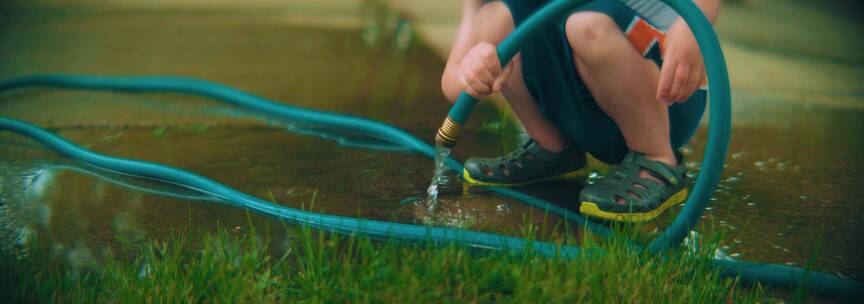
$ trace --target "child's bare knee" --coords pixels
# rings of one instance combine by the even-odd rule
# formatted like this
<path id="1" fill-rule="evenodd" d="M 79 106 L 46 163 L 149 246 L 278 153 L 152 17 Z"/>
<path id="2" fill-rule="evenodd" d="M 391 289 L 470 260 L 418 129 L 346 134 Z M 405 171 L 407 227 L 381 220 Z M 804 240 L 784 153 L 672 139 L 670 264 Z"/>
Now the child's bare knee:
<path id="1" fill-rule="evenodd" d="M 565 30 L 568 41 L 576 55 L 588 60 L 602 56 L 608 52 L 604 51 L 603 43 L 610 37 L 620 31 L 615 22 L 608 16 L 604 14 L 593 12 L 578 12 L 569 16 L 565 24 Z"/>
<path id="2" fill-rule="evenodd" d="M 481 7 L 474 19 L 473 34 L 476 42 L 484 42 L 496 44 L 505 38 L 513 29 L 514 25 L 511 13 L 507 5 L 500 1 L 494 1 L 485 4 Z"/>

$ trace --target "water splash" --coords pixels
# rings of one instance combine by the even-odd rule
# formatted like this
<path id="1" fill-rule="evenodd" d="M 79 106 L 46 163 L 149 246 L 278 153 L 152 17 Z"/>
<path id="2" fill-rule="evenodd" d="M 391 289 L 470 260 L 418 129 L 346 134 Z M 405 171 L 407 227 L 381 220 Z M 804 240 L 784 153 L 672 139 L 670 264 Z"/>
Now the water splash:
<path id="1" fill-rule="evenodd" d="M 436 150 L 434 162 L 434 173 L 430 185 L 427 190 L 426 206 L 429 212 L 434 211 L 438 201 L 439 187 L 449 182 L 447 175 L 446 159 L 449 158 L 451 150 L 448 148 L 441 145 L 436 145 Z"/>

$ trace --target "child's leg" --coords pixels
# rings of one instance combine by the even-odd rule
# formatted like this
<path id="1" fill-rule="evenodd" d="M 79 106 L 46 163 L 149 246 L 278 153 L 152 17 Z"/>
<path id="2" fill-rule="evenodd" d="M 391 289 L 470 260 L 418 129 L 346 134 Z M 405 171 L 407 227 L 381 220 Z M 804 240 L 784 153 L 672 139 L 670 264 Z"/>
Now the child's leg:
<path id="1" fill-rule="evenodd" d="M 682 134 L 689 137 L 692 133 L 689 129 L 698 125 L 699 109 L 705 104 L 688 99 L 693 111 L 675 111 L 655 97 L 660 73 L 657 46 L 663 40 L 663 34 L 646 23 L 618 1 L 606 1 L 595 6 L 597 12 L 583 11 L 570 15 L 565 24 L 565 35 L 572 54 L 576 71 L 593 96 L 597 106 L 608 115 L 620 131 L 629 152 L 622 161 L 610 174 L 593 184 L 586 186 L 580 193 L 580 212 L 589 216 L 618 221 L 641 221 L 653 219 L 666 209 L 685 201 L 688 192 L 685 181 L 686 169 L 674 151 L 686 140 L 681 138 Z M 676 117 L 675 126 L 677 133 L 670 134 L 670 116 Z M 602 132 L 603 126 L 594 129 L 588 124 L 589 133 Z M 643 58 L 643 54 L 652 56 L 657 62 Z M 705 96 L 700 93 L 693 96 Z"/>
<path id="2" fill-rule="evenodd" d="M 521 61 L 518 54 L 512 61 L 513 71 L 500 91 L 504 96 L 529 135 L 534 140 L 542 147 L 553 152 L 561 152 L 568 144 L 558 129 L 541 113 L 537 103 L 530 94 L 522 77 Z M 474 20 L 472 28 L 473 44 L 484 42 L 497 45 L 513 31 L 514 27 L 513 18 L 507 6 L 503 2 L 495 1 L 483 5 Z"/>
<path id="3" fill-rule="evenodd" d="M 530 92 L 523 76 L 522 58 L 520 53 L 511 63 L 513 69 L 502 84 L 501 91 L 532 140 L 503 156 L 496 158 L 471 158 L 465 161 L 463 176 L 468 183 L 501 186 L 514 186 L 548 180 L 582 176 L 586 161 L 585 153 L 571 145 L 556 125 L 544 115 L 538 103 Z M 475 16 L 470 31 L 470 45 L 486 44 L 497 45 L 513 31 L 514 25 L 538 7 L 543 2 L 523 2 L 519 0 L 513 0 L 506 3 L 499 1 L 487 3 L 481 7 Z"/>
<path id="4" fill-rule="evenodd" d="M 598 104 L 618 125 L 629 149 L 642 153 L 649 159 L 666 163 L 675 166 L 677 162 L 670 144 L 668 106 L 655 99 L 659 75 L 659 70 L 655 63 L 643 57 L 631 44 L 614 21 L 608 15 L 592 12 L 581 12 L 570 15 L 566 23 L 566 35 L 572 50 L 577 71 Z"/>

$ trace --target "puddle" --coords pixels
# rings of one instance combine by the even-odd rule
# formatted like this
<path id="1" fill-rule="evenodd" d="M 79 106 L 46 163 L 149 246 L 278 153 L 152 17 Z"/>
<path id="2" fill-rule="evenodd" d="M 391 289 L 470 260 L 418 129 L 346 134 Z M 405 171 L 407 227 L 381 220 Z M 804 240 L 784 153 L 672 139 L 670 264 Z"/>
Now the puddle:
<path id="1" fill-rule="evenodd" d="M 172 128 L 165 131 L 150 128 L 110 129 L 104 128 L 59 130 L 60 135 L 102 153 L 136 159 L 152 160 L 201 174 L 244 192 L 288 206 L 348 216 L 412 223 L 426 223 L 430 218 L 424 203 L 404 202 L 407 198 L 424 196 L 433 163 L 425 157 L 414 154 L 347 148 L 331 141 L 287 133 L 280 128 L 263 127 L 212 127 L 204 131 L 193 128 Z M 214 198 L 189 190 L 112 173 L 95 168 L 69 163 L 35 147 L 4 144 L 0 166 L 3 170 L 4 189 L 0 196 L 7 208 L 20 213 L 7 215 L 48 240 L 64 243 L 71 241 L 93 247 L 99 247 L 119 241 L 126 233 L 156 238 L 164 237 L 173 229 L 180 229 L 188 223 L 199 228 L 219 224 L 231 227 L 246 227 L 245 213 Z M 524 222 L 523 215 L 529 213 L 528 208 L 500 198 L 462 193 L 461 185 L 450 184 L 440 190 L 439 210 L 432 215 L 435 223 L 448 226 L 506 232 Z M 543 224 L 542 214 L 538 213 L 534 220 L 537 225 Z M 6 143 L 16 139 L 5 135 Z M 256 216 L 256 221 L 270 221 Z"/>

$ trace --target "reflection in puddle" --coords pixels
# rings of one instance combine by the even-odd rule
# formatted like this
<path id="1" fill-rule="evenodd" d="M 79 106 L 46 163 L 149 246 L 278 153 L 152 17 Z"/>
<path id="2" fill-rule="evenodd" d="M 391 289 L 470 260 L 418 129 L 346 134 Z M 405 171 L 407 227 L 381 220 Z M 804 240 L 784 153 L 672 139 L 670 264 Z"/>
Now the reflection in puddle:
<path id="1" fill-rule="evenodd" d="M 45 166 L 40 169 L 40 184 L 38 185 L 39 193 L 44 192 L 44 188 L 48 182 L 49 184 L 56 171 L 70 171 L 98 178 L 107 183 L 125 188 L 131 191 L 135 191 L 185 200 L 200 201 L 219 202 L 224 203 L 225 201 L 215 195 L 198 190 L 175 185 L 169 182 L 154 180 L 121 174 L 93 167 L 89 167 L 75 164 L 54 164 Z M 95 191 L 100 194 L 94 195 L 100 198 L 104 196 L 103 192 L 105 184 L 99 184 Z M 30 188 L 36 191 L 37 187 L 35 185 Z"/>

